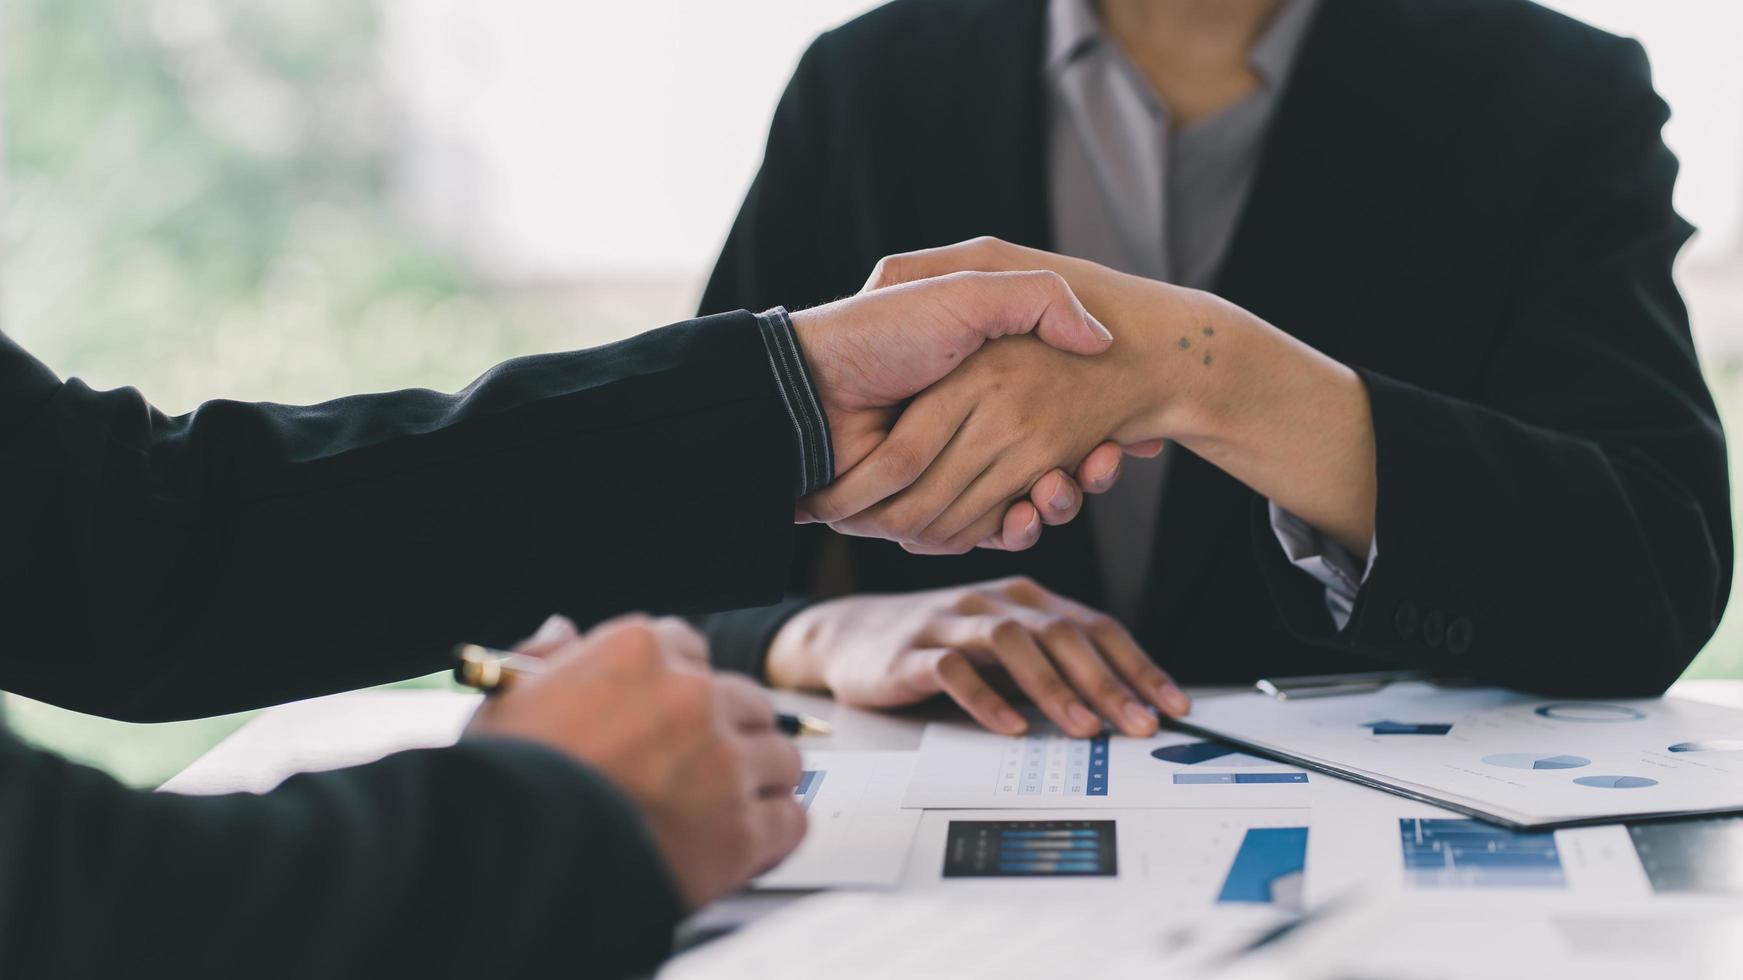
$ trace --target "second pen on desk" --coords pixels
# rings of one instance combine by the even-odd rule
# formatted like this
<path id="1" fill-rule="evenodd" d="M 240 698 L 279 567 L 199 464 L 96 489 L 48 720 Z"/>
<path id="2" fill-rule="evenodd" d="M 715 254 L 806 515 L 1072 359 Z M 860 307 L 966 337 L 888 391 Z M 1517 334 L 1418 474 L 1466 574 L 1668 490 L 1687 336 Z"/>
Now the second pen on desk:
<path id="1" fill-rule="evenodd" d="M 515 674 L 538 675 L 545 671 L 545 663 L 541 659 L 524 654 L 497 650 L 475 644 L 462 644 L 455 649 L 456 661 L 454 676 L 458 683 L 489 694 L 501 689 L 507 680 Z M 805 714 L 776 713 L 776 727 L 788 736 L 832 734 L 832 727 L 828 722 Z"/>

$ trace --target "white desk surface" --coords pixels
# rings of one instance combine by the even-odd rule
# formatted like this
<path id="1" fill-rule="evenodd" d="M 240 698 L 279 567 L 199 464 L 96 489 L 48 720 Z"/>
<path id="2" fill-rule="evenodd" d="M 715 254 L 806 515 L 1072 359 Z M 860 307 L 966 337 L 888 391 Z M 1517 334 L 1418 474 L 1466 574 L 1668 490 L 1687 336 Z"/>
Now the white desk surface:
<path id="1" fill-rule="evenodd" d="M 455 741 L 477 702 L 478 695 L 430 690 L 378 690 L 342 694 L 284 705 L 263 712 L 163 785 L 162 791 L 208 794 L 242 791 L 265 792 L 295 772 L 327 770 L 366 763 L 400 750 L 446 745 Z M 917 750 L 926 721 L 955 716 L 954 706 L 939 704 L 887 714 L 844 707 L 818 695 L 777 691 L 772 696 L 782 710 L 807 712 L 832 722 L 833 735 L 805 738 L 807 749 L 846 751 Z M 680 942 L 747 922 L 795 900 L 796 893 L 751 892 L 716 903 L 692 918 L 680 935 Z M 1678 683 L 1670 694 L 1743 708 L 1743 680 L 1704 680 Z M 1195 697 L 1229 692 L 1237 688 L 1194 688 L 1187 692 Z"/>
<path id="2" fill-rule="evenodd" d="M 362 764 L 404 749 L 441 746 L 454 742 L 477 702 L 478 695 L 430 690 L 376 690 L 341 694 L 283 705 L 264 711 L 160 787 L 165 791 L 206 794 L 240 791 L 264 792 L 294 772 L 327 770 Z M 841 706 L 825 696 L 778 690 L 770 694 L 782 710 L 806 712 L 832 722 L 833 735 L 805 738 L 806 749 L 846 751 L 917 750 L 926 721 L 957 716 L 953 706 L 941 704 L 895 712 L 873 712 Z M 1743 680 L 1681 681 L 1669 694 L 1743 708 Z M 1236 691 L 1236 687 L 1188 689 L 1195 698 Z"/>

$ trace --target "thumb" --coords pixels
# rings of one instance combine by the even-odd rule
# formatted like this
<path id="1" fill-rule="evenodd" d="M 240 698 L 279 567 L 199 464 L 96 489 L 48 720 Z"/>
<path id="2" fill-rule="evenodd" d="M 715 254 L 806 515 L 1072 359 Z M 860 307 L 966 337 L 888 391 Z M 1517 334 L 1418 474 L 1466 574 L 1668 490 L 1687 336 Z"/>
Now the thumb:
<path id="1" fill-rule="evenodd" d="M 949 278 L 960 278 L 971 283 L 982 296 L 982 308 L 963 310 L 963 322 L 986 340 L 1013 334 L 1032 332 L 1044 342 L 1060 350 L 1083 355 L 1101 354 L 1113 343 L 1113 335 L 1085 309 L 1062 276 L 1052 271 L 1033 271 L 993 273 L 964 273 Z"/>
<path id="2" fill-rule="evenodd" d="M 1086 355 L 1100 354 L 1110 348 L 1114 338 L 1110 331 L 1084 307 L 1063 277 L 1051 270 L 1024 274 L 1035 278 L 1037 287 L 1048 298 L 1035 327 L 1035 334 L 1049 345 L 1064 351 Z"/>

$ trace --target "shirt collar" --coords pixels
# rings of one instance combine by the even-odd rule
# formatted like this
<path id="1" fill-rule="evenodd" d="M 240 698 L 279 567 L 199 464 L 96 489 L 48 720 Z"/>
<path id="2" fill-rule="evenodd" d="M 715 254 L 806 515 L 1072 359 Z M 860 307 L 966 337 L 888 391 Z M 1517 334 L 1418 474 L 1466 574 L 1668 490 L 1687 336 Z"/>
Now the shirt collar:
<path id="1" fill-rule="evenodd" d="M 1249 53 L 1248 64 L 1267 88 L 1279 86 L 1288 75 L 1320 0 L 1285 0 Z M 1105 42 L 1106 37 L 1095 8 L 1095 0 L 1050 0 L 1047 21 L 1048 40 L 1045 66 L 1050 73 L 1060 70 Z"/>

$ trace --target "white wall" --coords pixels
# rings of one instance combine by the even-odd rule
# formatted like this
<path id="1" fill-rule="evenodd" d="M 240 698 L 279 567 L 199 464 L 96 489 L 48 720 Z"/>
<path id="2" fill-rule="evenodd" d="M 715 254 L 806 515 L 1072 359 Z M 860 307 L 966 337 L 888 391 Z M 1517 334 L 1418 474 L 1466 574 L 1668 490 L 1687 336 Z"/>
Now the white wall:
<path id="1" fill-rule="evenodd" d="M 756 166 L 773 106 L 803 47 L 816 33 L 874 5 L 866 0 L 646 0 L 610 3 L 599 0 L 387 0 L 389 82 L 407 104 L 405 191 L 410 209 L 491 274 L 512 281 L 638 276 L 693 283 L 711 259 Z M 1552 5 L 1614 31 L 1642 38 L 1653 61 L 1658 86 L 1674 109 L 1665 137 L 1684 162 L 1676 204 L 1702 229 L 1686 257 L 1683 278 L 1705 346 L 1743 349 L 1743 274 L 1743 90 L 1743 4 L 1733 0 L 1550 0 Z"/>
<path id="2" fill-rule="evenodd" d="M 818 33 L 874 5 L 866 0 L 630 0 L 386 0 L 389 83 L 406 101 L 411 136 L 406 173 L 413 208 L 496 273 L 512 280 L 626 275 L 693 276 L 711 261 L 760 159 L 770 113 L 803 48 Z"/>

